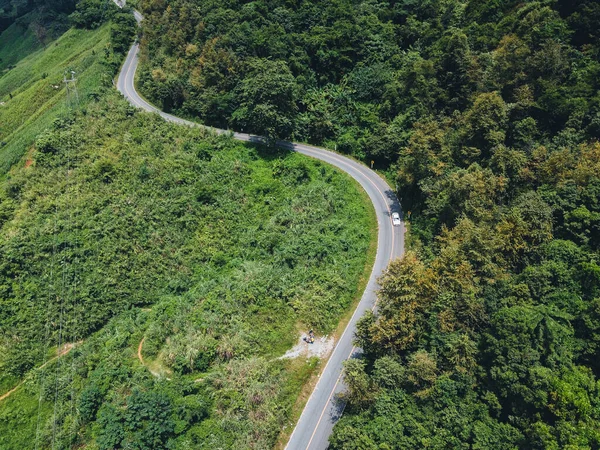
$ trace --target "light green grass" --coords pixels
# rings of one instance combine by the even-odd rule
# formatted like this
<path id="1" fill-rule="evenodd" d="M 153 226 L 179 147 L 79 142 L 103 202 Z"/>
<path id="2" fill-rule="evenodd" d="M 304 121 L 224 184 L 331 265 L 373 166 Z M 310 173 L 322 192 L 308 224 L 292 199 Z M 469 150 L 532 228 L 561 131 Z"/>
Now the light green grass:
<path id="1" fill-rule="evenodd" d="M 92 31 L 71 29 L 45 49 L 38 50 L 18 62 L 16 67 L 3 75 L 0 79 L 0 101 L 5 102 L 0 108 L 0 142 L 4 142 L 0 148 L 0 175 L 5 174 L 11 166 L 19 160 L 35 140 L 36 136 L 50 125 L 55 118 L 66 111 L 66 95 L 62 80 L 66 68 L 77 71 L 77 86 L 82 105 L 91 93 L 97 90 L 108 69 L 103 65 L 104 51 L 108 44 L 109 26 Z"/>

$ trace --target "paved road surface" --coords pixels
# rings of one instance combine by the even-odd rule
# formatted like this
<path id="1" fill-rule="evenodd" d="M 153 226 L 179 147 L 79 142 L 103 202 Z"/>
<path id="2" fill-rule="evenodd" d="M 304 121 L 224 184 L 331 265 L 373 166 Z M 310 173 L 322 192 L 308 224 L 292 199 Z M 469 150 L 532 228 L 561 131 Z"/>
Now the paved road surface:
<path id="1" fill-rule="evenodd" d="M 319 450 L 327 448 L 328 442 L 333 426 L 342 413 L 344 404 L 337 400 L 337 395 L 345 389 L 341 376 L 343 360 L 360 355 L 360 349 L 354 348 L 352 343 L 356 322 L 366 311 L 373 308 L 376 301 L 377 279 L 385 269 L 390 261 L 402 255 L 404 247 L 404 225 L 393 227 L 390 214 L 395 211 L 400 212 L 400 206 L 394 193 L 383 179 L 373 171 L 360 163 L 330 151 L 310 145 L 279 141 L 280 146 L 323 161 L 339 168 L 358 181 L 370 197 L 376 211 L 378 224 L 378 243 L 376 260 L 366 289 L 348 325 L 336 345 L 307 403 L 287 445 L 287 450 Z M 161 111 L 144 100 L 135 90 L 134 78 L 138 62 L 139 45 L 135 43 L 128 54 L 117 81 L 117 88 L 132 104 L 147 111 L 157 113 L 167 121 L 189 126 L 199 125 Z M 262 137 L 241 133 L 233 133 L 234 138 L 248 142 L 262 142 Z M 135 15 L 138 23 L 142 21 L 142 16 L 136 11 Z M 213 129 L 217 134 L 229 133 L 225 130 Z"/>

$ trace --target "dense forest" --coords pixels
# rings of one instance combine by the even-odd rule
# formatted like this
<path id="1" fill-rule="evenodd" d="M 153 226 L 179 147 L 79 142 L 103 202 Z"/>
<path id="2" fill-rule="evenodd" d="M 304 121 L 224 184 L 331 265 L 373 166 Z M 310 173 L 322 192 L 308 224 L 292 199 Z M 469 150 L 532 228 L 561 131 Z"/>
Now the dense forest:
<path id="1" fill-rule="evenodd" d="M 600 62 L 600 3 L 594 0 L 261 0 L 138 0 L 144 17 L 139 88 L 149 99 L 166 109 L 211 125 L 316 143 L 376 164 L 397 187 L 409 229 L 410 250 L 382 276 L 378 310 L 362 319 L 355 337 L 364 357 L 346 363 L 347 407 L 331 438 L 331 449 L 586 449 L 600 448 Z M 91 443 L 99 448 L 268 448 L 274 445 L 303 384 L 317 368 L 316 361 L 273 360 L 293 343 L 298 322 L 332 330 L 355 294 L 365 265 L 371 220 L 356 186 L 327 166 L 268 148 L 249 147 L 197 130 L 177 128 L 129 107 L 104 80 L 73 118 L 61 118 L 39 136 L 21 164 L 0 181 L 0 392 L 25 384 L 0 405 L 0 447 L 25 448 L 39 442 L 62 448 Z M 3 27 L 31 14 L 59 15 L 65 25 L 95 29 L 112 16 L 111 49 L 104 54 L 106 70 L 116 72 L 115 56 L 126 50 L 134 23 L 97 0 L 46 2 L 0 1 Z"/>
<path id="2" fill-rule="evenodd" d="M 421 448 L 532 449 L 599 448 L 600 399 L 598 354 L 600 338 L 600 60 L 600 3 L 591 0 L 505 1 L 421 0 L 383 1 L 238 1 L 146 0 L 139 3 L 148 18 L 144 26 L 144 65 L 138 81 L 146 95 L 169 109 L 214 124 L 323 144 L 362 159 L 373 159 L 396 181 L 410 228 L 411 250 L 383 275 L 379 310 L 363 319 L 356 338 L 366 355 L 346 365 L 349 405 L 332 438 L 332 449 Z"/>

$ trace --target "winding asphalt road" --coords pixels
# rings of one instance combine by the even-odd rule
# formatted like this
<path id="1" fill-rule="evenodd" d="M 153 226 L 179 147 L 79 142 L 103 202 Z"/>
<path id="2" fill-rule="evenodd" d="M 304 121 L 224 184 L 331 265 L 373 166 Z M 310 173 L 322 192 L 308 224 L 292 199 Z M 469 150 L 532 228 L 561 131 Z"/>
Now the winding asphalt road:
<path id="1" fill-rule="evenodd" d="M 378 241 L 377 254 L 368 284 L 352 317 L 334 349 L 316 385 L 288 442 L 286 450 L 320 450 L 328 448 L 328 440 L 334 425 L 343 412 L 344 404 L 337 396 L 345 389 L 342 374 L 342 364 L 346 359 L 360 356 L 361 350 L 352 345 L 357 320 L 368 310 L 374 309 L 376 302 L 377 279 L 383 272 L 389 263 L 403 254 L 404 244 L 404 225 L 392 226 L 391 212 L 400 212 L 400 205 L 393 191 L 379 175 L 362 164 L 333 152 L 309 145 L 282 141 L 277 141 L 279 146 L 325 162 L 337 167 L 347 173 L 359 183 L 367 193 L 375 208 L 378 224 Z M 139 43 L 132 45 L 117 80 L 117 88 L 133 105 L 147 111 L 156 113 L 168 121 L 187 126 L 203 126 L 166 113 L 148 103 L 136 92 L 134 78 L 138 63 Z M 247 142 L 263 142 L 262 137 L 243 133 L 233 133 L 233 138 Z M 222 134 L 231 132 L 212 128 L 215 133 Z M 136 11 L 135 16 L 139 24 L 142 19 L 141 14 Z"/>

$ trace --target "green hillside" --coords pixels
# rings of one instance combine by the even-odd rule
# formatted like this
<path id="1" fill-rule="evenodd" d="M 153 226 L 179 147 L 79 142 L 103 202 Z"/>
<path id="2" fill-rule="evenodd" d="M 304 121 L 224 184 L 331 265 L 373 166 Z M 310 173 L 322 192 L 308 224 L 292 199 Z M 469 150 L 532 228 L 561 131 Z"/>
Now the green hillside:
<path id="1" fill-rule="evenodd" d="M 111 70 L 106 66 L 107 58 L 105 51 L 109 41 L 109 25 L 96 30 L 83 30 L 71 29 L 45 49 L 40 49 L 19 61 L 14 68 L 4 73 L 0 80 L 0 99 L 4 103 L 0 108 L 0 141 L 4 143 L 0 150 L 0 174 L 4 174 L 30 147 L 38 134 L 51 125 L 52 121 L 60 115 L 66 113 L 66 94 L 62 80 L 66 69 L 75 70 L 78 81 L 77 86 L 81 103 L 84 106 L 90 96 L 97 93 L 99 86 L 111 81 Z M 8 29 L 0 37 L 8 40 L 11 36 L 20 39 L 18 32 L 13 36 L 13 29 Z"/>
<path id="2" fill-rule="evenodd" d="M 600 449 L 600 142 L 600 3 L 594 0 L 223 0 L 138 0 L 143 15 L 139 85 L 145 95 L 164 108 L 212 125 L 335 146 L 339 151 L 377 164 L 395 184 L 407 217 L 410 251 L 383 275 L 377 313 L 368 313 L 359 323 L 356 339 L 364 357 L 346 362 L 347 406 L 331 437 L 331 449 Z M 17 389 L 0 403 L 0 447 L 178 448 L 271 448 L 289 428 L 294 402 L 318 364 L 316 360 L 279 360 L 303 326 L 332 331 L 358 292 L 376 226 L 356 184 L 325 165 L 270 148 L 248 146 L 197 129 L 181 128 L 130 108 L 92 66 L 99 64 L 115 74 L 113 48 L 126 49 L 130 31 L 119 38 L 105 27 L 94 31 L 70 30 L 70 47 L 54 45 L 25 59 L 0 79 L 3 102 L 12 91 L 2 113 L 4 173 L 30 149 L 23 163 L 13 166 L 0 184 L 0 382 L 3 393 Z M 60 92 L 46 89 L 62 77 L 62 69 L 52 73 L 43 62 L 81 59 L 81 92 L 89 82 L 88 102 L 73 118 L 58 117 Z M 93 28 L 102 22 L 105 2 L 81 0 L 72 23 Z"/>

